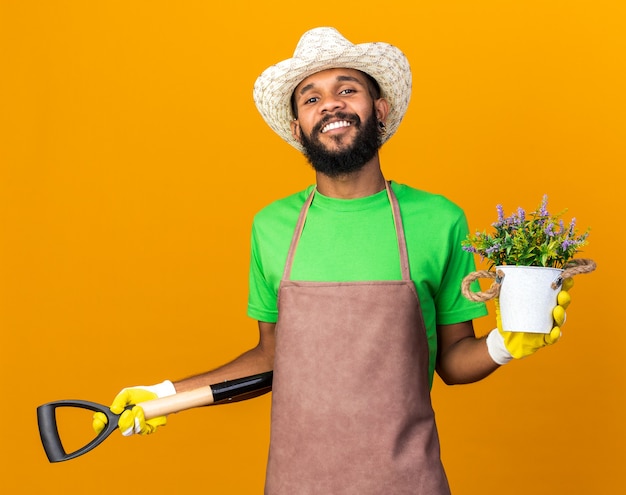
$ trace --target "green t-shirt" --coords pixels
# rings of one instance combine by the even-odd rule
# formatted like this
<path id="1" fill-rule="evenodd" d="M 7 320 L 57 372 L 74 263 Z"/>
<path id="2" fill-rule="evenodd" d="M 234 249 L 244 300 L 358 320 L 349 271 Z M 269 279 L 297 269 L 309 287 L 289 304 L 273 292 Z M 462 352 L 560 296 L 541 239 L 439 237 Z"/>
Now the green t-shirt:
<path id="1" fill-rule="evenodd" d="M 295 255 L 291 276 L 292 280 L 333 282 L 401 279 L 400 261 L 392 211 L 387 194 L 384 190 L 372 196 L 349 200 L 330 198 L 316 192 Z M 468 231 L 465 215 L 459 207 L 444 197 L 392 182 L 391 186 L 398 199 L 406 238 L 411 277 L 416 287 L 422 309 L 429 345 L 431 382 L 434 371 L 437 350 L 436 325 L 453 324 L 487 315 L 486 305 L 469 301 L 462 296 L 460 288 L 463 277 L 475 270 L 473 255 L 461 250 L 461 241 L 466 238 Z M 271 204 L 260 211 L 255 217 L 252 231 L 248 315 L 257 320 L 274 323 L 278 320 L 277 295 L 289 248 L 300 211 L 313 186 L 305 190 Z"/>

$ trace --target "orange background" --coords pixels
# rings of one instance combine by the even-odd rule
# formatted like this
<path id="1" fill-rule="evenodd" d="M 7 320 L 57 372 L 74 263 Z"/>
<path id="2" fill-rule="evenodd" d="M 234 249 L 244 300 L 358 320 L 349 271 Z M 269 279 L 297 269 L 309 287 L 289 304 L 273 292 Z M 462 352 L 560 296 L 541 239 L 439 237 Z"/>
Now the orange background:
<path id="1" fill-rule="evenodd" d="M 171 417 L 168 426 L 152 437 L 124 439 L 115 434 L 91 453 L 66 463 L 48 464 L 38 437 L 35 408 L 48 401 L 73 398 L 108 403 L 121 387 L 179 378 L 217 366 L 256 343 L 256 323 L 246 317 L 249 233 L 253 214 L 266 203 L 306 187 L 314 176 L 298 153 L 275 136 L 258 115 L 251 97 L 253 81 L 265 67 L 290 56 L 302 32 L 314 26 L 333 25 L 354 42 L 387 41 L 404 49 L 414 70 L 413 98 L 401 130 L 381 151 L 386 177 L 448 196 L 465 208 L 472 229 L 486 228 L 495 218 L 495 204 L 533 209 L 547 192 L 553 213 L 566 208 L 582 227 L 593 227 L 585 254 L 599 263 L 596 273 L 578 277 L 562 342 L 524 361 L 513 363 L 479 384 L 447 388 L 437 379 L 433 392 L 446 468 L 455 495 L 496 494 L 622 493 L 625 489 L 625 334 L 616 296 L 620 277 L 612 262 L 619 261 L 625 237 L 617 198 L 624 196 L 620 171 L 626 162 L 625 8 L 623 1 L 478 1 L 321 3 L 270 2 L 0 0 L 0 377 L 0 490 L 4 493 L 208 493 L 261 494 L 268 437 L 269 396 L 231 406 L 189 411 Z M 480 334 L 494 327 L 493 315 L 476 322 Z"/>

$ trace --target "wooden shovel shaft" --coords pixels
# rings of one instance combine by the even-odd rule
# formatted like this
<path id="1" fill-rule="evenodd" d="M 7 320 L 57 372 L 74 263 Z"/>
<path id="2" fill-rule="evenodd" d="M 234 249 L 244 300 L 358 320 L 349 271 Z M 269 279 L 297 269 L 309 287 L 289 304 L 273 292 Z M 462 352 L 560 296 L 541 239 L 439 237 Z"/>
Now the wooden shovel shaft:
<path id="1" fill-rule="evenodd" d="M 146 420 L 182 411 L 188 409 L 210 405 L 214 403 L 248 394 L 269 391 L 273 381 L 273 372 L 269 371 L 260 374 L 232 380 L 179 393 L 162 398 L 144 402 L 137 404 L 143 408 Z"/>
<path id="2" fill-rule="evenodd" d="M 143 408 L 144 414 L 146 419 L 150 419 L 161 416 L 165 416 L 169 414 L 179 412 L 188 409 L 210 405 L 214 403 L 214 396 L 211 386 L 207 386 L 184 392 L 182 392 L 163 398 L 148 401 L 137 404 Z"/>

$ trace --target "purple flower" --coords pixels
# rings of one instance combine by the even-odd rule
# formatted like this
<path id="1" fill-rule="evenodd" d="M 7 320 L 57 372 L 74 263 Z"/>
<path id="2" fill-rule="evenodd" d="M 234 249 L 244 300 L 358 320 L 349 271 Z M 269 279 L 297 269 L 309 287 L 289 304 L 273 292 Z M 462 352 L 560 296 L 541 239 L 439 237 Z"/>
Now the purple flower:
<path id="1" fill-rule="evenodd" d="M 572 218 L 569 228 L 569 230 L 568 235 L 571 236 L 575 233 L 574 232 L 576 224 L 576 218 Z"/>
<path id="2" fill-rule="evenodd" d="M 543 217 L 547 217 L 549 216 L 549 212 L 547 210 L 547 206 L 548 198 L 547 194 L 544 194 L 540 208 L 539 213 L 539 215 Z"/>
<path id="3" fill-rule="evenodd" d="M 504 210 L 502 204 L 498 204 L 496 207 L 498 213 L 498 217 L 497 221 L 501 224 L 504 220 Z"/>
<path id="4" fill-rule="evenodd" d="M 491 226 L 497 229 L 501 227 L 506 225 L 506 220 L 504 216 L 504 212 L 503 207 L 500 203 L 496 207 L 498 214 L 497 221 L 491 224 Z"/>

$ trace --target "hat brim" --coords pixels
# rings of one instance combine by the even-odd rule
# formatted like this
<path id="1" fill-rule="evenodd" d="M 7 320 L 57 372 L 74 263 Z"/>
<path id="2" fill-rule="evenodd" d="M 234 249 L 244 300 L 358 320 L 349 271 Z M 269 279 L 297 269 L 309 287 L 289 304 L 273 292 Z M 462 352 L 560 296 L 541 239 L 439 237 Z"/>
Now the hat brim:
<path id="1" fill-rule="evenodd" d="M 376 80 L 381 90 L 381 97 L 388 101 L 390 109 L 386 121 L 386 132 L 382 136 L 382 143 L 386 142 L 396 131 L 407 109 L 411 94 L 412 77 L 408 61 L 402 52 L 394 46 L 386 43 L 364 43 L 343 47 L 340 52 L 319 50 L 313 59 L 305 59 L 295 56 L 270 67 L 259 76 L 254 87 L 253 95 L 256 106 L 264 119 L 273 130 L 283 139 L 298 150 L 303 151 L 302 146 L 292 135 L 290 122 L 294 119 L 291 109 L 291 97 L 296 87 L 306 78 L 321 71 L 333 68 L 346 68 L 359 70 L 368 74 Z"/>

